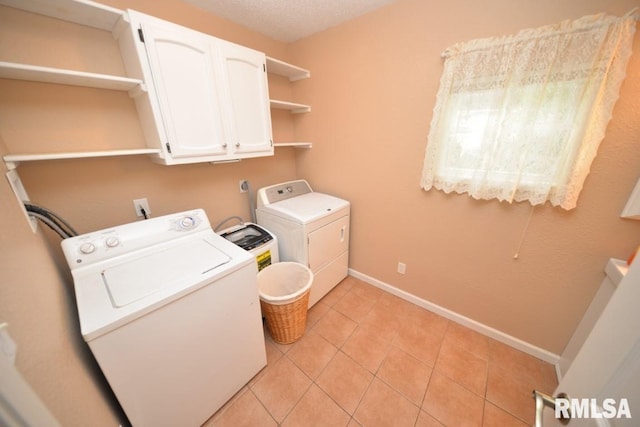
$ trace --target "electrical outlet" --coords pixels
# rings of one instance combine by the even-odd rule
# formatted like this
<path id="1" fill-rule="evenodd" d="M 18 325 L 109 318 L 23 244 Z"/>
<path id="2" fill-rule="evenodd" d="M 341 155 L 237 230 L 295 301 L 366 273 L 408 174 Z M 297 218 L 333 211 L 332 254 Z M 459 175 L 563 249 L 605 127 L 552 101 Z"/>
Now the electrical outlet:
<path id="1" fill-rule="evenodd" d="M 147 217 L 151 213 L 148 202 L 146 198 L 143 198 L 139 199 L 134 199 L 133 202 L 137 218 L 138 217 L 143 217 L 146 213 Z M 142 210 L 143 208 L 145 212 L 143 214 Z"/>
<path id="2" fill-rule="evenodd" d="M 249 185 L 249 184 L 247 180 L 240 180 L 239 183 L 239 187 L 240 193 L 244 193 L 248 191 Z"/>
<path id="3" fill-rule="evenodd" d="M 401 262 L 398 263 L 397 272 L 400 274 L 405 274 L 406 270 L 406 264 Z"/>

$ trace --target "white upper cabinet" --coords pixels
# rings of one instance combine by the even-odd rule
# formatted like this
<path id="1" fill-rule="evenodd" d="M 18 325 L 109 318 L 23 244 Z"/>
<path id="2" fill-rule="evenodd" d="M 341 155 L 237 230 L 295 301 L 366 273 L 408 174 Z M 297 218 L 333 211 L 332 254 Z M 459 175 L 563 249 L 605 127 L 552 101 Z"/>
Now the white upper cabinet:
<path id="1" fill-rule="evenodd" d="M 264 53 L 252 50 L 226 41 L 217 39 L 216 43 L 219 49 L 219 54 L 221 59 L 223 86 L 227 88 L 229 99 L 224 102 L 231 106 L 231 116 L 228 122 L 230 126 L 227 131 L 228 141 L 235 153 L 241 153 L 245 157 L 257 153 L 261 155 L 266 152 L 273 153 L 272 135 L 270 109 L 266 65 L 266 58 Z"/>
<path id="2" fill-rule="evenodd" d="M 128 24 L 118 39 L 128 73 L 145 81 L 148 92 L 135 99 L 148 146 L 162 149 L 157 160 L 165 164 L 226 161 L 273 154 L 270 114 L 264 54 L 175 24 L 133 11 L 128 11 Z"/>
<path id="3" fill-rule="evenodd" d="M 209 39 L 201 33 L 164 22 L 146 21 L 141 23 L 144 40 L 166 137 L 165 147 L 173 158 L 193 157 L 226 154 L 223 118 L 215 68 L 214 57 L 211 53 L 211 44 Z"/>

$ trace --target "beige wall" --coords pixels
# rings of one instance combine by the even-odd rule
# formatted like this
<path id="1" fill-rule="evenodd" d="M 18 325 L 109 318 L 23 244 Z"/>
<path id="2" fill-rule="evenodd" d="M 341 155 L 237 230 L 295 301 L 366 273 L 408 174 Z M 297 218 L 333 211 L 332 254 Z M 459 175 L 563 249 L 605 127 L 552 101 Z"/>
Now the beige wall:
<path id="1" fill-rule="evenodd" d="M 298 120 L 297 137 L 314 141 L 314 148 L 299 155 L 298 173 L 315 185 L 315 189 L 336 194 L 352 201 L 351 268 L 553 353 L 560 354 L 604 276 L 603 269 L 609 257 L 626 259 L 640 242 L 640 223 L 618 218 L 640 172 L 640 38 L 636 37 L 634 51 L 612 120 L 575 211 L 568 212 L 545 205 L 534 209 L 530 224 L 526 229 L 532 207 L 526 203 L 510 205 L 496 201 L 477 201 L 466 195 L 447 194 L 434 190 L 426 192 L 418 187 L 433 105 L 443 65 L 440 53 L 451 44 L 475 38 L 512 34 L 520 29 L 540 26 L 599 12 L 621 15 L 638 5 L 637 0 L 598 1 L 502 0 L 428 2 L 423 0 L 402 0 L 353 21 L 290 45 L 290 61 L 312 70 L 312 78 L 295 87 L 296 100 L 312 105 L 312 113 Z M 407 263 L 406 275 L 396 273 L 398 262 Z M 525 237 L 518 260 L 513 259 L 524 231 Z"/>
<path id="2" fill-rule="evenodd" d="M 639 175 L 640 136 L 640 44 L 638 40 L 612 121 L 576 210 L 568 212 L 546 206 L 535 208 L 518 260 L 512 260 L 531 212 L 530 205 L 477 201 L 466 196 L 421 191 L 419 181 L 431 113 L 442 67 L 440 52 L 450 44 L 472 38 L 511 33 L 521 28 L 548 24 L 605 10 L 620 15 L 637 5 L 637 1 L 527 0 L 516 3 L 506 0 L 427 2 L 423 0 L 402 0 L 351 22 L 287 46 L 176 1 L 110 0 L 102 2 L 120 8 L 131 8 L 198 29 L 310 69 L 313 78 L 294 84 L 295 101 L 312 105 L 312 114 L 297 116 L 295 130 L 282 112 L 274 112 L 275 138 L 313 141 L 313 150 L 277 149 L 274 157 L 223 165 L 160 166 L 143 157 L 36 162 L 18 168 L 31 199 L 60 213 L 82 233 L 135 220 L 131 199 L 147 196 L 154 216 L 197 207 L 204 207 L 213 225 L 230 215 L 249 216 L 248 202 L 237 190 L 239 179 L 248 179 L 253 188 L 295 178 L 307 178 L 316 189 L 344 197 L 352 202 L 351 268 L 547 350 L 560 353 L 603 276 L 603 267 L 609 257 L 625 258 L 640 241 L 640 224 L 617 217 Z M 69 272 L 60 258 L 59 239 L 47 231 L 32 235 L 6 184 L 0 185 L 2 220 L 0 227 L 0 321 L 7 321 L 18 346 L 17 366 L 63 425 L 117 425 L 118 416 L 102 387 L 91 357 L 80 338 Z M 0 153 L 143 147 L 143 143 L 133 104 L 126 94 L 0 80 Z M 118 74 L 123 72 L 116 45 L 109 34 L 0 7 L 0 59 Z M 273 80 L 269 89 L 280 98 L 290 97 L 289 86 Z M 398 260 L 408 265 L 405 276 L 395 273 Z"/>

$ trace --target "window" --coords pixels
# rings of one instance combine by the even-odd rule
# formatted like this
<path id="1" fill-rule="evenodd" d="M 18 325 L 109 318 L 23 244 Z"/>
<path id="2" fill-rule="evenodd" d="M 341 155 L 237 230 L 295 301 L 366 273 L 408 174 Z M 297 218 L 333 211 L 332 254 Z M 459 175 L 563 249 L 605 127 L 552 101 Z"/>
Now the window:
<path id="1" fill-rule="evenodd" d="M 534 205 L 548 202 L 569 210 L 574 207 L 611 115 L 631 52 L 635 23 L 635 10 L 622 18 L 599 15 L 585 17 L 572 22 L 566 21 L 557 25 L 522 31 L 514 36 L 475 40 L 453 46 L 444 52 L 445 64 L 430 129 L 421 183 L 425 191 L 434 188 L 448 192 L 469 193 L 473 198 L 506 200 L 510 202 L 527 200 Z"/>

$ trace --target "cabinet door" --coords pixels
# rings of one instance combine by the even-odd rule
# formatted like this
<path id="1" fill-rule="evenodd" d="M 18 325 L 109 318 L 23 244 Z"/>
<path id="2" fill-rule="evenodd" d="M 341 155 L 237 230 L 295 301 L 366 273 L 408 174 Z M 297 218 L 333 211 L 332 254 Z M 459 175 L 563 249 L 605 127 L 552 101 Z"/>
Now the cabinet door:
<path id="1" fill-rule="evenodd" d="M 217 92 L 218 85 L 213 53 L 211 49 L 211 37 L 168 22 L 146 20 L 141 24 L 144 35 L 146 49 L 168 142 L 171 156 L 175 158 L 224 154 L 227 153 L 221 109 L 222 105 Z"/>
<path id="2" fill-rule="evenodd" d="M 273 152 L 270 110 L 266 69 L 266 57 L 263 53 L 222 40 L 216 40 L 220 58 L 221 72 L 224 82 L 226 100 L 225 104 L 229 107 L 229 112 L 226 131 L 229 138 L 227 141 L 234 153 L 241 153 L 243 157 L 251 157 L 251 153 L 257 153 L 263 155 Z"/>

